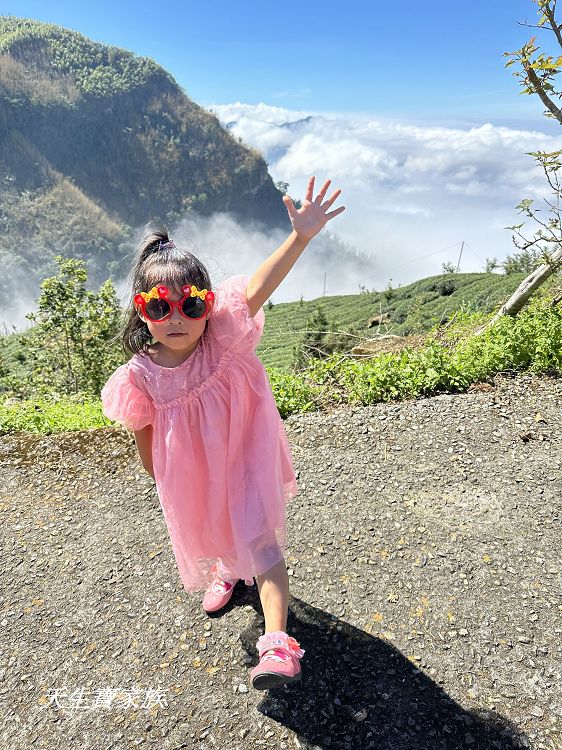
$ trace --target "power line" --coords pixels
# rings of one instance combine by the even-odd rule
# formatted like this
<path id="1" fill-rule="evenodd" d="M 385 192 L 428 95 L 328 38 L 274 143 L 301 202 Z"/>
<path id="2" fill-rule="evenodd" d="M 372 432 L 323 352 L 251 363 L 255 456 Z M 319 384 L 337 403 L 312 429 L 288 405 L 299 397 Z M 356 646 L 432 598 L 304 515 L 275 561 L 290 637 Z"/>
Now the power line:
<path id="1" fill-rule="evenodd" d="M 412 259 L 396 267 L 395 270 L 398 270 L 406 266 L 411 264 L 433 256 L 437 254 L 441 253 L 449 249 L 458 245 L 458 242 L 457 242 L 426 255 L 418 258 Z"/>
<path id="2" fill-rule="evenodd" d="M 481 263 L 485 264 L 485 262 L 472 248 L 469 244 L 465 242 L 466 247 L 475 255 Z"/>
<path id="3" fill-rule="evenodd" d="M 460 252 L 457 264 L 456 271 L 457 272 L 458 272 L 460 265 L 460 263 L 464 246 L 464 241 L 462 241 Z"/>

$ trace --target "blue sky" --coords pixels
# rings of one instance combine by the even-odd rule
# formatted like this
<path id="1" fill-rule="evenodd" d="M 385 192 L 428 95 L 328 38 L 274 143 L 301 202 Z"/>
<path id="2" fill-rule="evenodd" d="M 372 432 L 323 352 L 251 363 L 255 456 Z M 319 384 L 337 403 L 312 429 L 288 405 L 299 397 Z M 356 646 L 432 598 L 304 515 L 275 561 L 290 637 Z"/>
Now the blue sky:
<path id="1" fill-rule="evenodd" d="M 435 0 L 425 3 L 414 0 L 403 0 L 398 11 L 395 4 L 377 0 L 341 3 L 330 1 L 287 4 L 241 0 L 235 3 L 218 0 L 208 5 L 190 0 L 162 0 L 144 5 L 129 0 L 80 3 L 75 0 L 4 0 L 1 13 L 39 19 L 74 29 L 93 39 L 149 56 L 165 67 L 193 99 L 204 106 L 234 102 L 261 103 L 314 112 L 357 112 L 385 117 L 506 123 L 533 122 L 542 129 L 550 127 L 536 98 L 519 95 L 520 89 L 502 53 L 516 49 L 534 33 L 547 34 L 521 26 L 518 22 L 536 23 L 536 5 L 529 0 L 473 0 L 469 3 Z"/>

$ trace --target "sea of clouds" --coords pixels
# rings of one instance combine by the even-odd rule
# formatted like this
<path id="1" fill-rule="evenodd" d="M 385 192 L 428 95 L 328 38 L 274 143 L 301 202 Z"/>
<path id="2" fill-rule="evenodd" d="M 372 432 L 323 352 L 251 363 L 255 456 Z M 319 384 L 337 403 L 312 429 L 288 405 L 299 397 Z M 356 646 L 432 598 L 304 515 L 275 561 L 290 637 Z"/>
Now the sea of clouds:
<path id="1" fill-rule="evenodd" d="M 355 294 L 364 289 L 383 290 L 390 281 L 394 287 L 442 272 L 442 263 L 460 263 L 460 272 L 482 272 L 487 258 L 503 259 L 516 250 L 508 226 L 523 222 L 515 207 L 522 198 L 533 198 L 546 216 L 545 198 L 551 197 L 544 173 L 527 152 L 562 150 L 562 140 L 553 124 L 541 119 L 542 130 L 495 124 L 406 122 L 361 114 L 314 113 L 258 104 L 234 103 L 207 106 L 233 136 L 262 153 L 274 182 L 289 183 L 288 192 L 295 200 L 304 198 L 309 177 L 315 174 L 317 190 L 328 177 L 333 181 L 327 196 L 337 187 L 344 191 L 333 207 L 343 205 L 347 207 L 311 242 L 271 298 L 274 303 L 313 299 L 336 294 Z M 220 213 L 210 217 L 188 215 L 170 230 L 177 242 L 192 248 L 208 266 L 214 289 L 225 277 L 240 273 L 251 275 L 289 234 L 281 230 L 266 232 L 248 222 L 239 223 L 232 215 Z M 0 324 L 24 329 L 29 326 L 23 315 L 36 306 L 31 292 L 22 296 L 21 309 L 0 310 Z M 131 293 L 126 279 L 114 279 L 121 301 L 126 305 Z M 528 221 L 523 231 L 530 235 L 537 227 Z"/>
<path id="2" fill-rule="evenodd" d="M 325 293 L 358 293 L 358 281 L 370 288 L 383 289 L 391 278 L 394 286 L 441 272 L 444 261 L 456 264 L 464 241 L 460 271 L 482 271 L 487 257 L 501 260 L 516 250 L 507 227 L 523 221 L 515 208 L 522 198 L 534 198 L 540 208 L 547 209 L 543 199 L 550 196 L 544 173 L 527 152 L 562 149 L 562 137 L 531 129 L 521 130 L 493 124 L 442 126 L 393 121 L 365 115 L 319 114 L 270 106 L 235 103 L 207 107 L 233 135 L 262 153 L 274 180 L 288 183 L 291 197 L 303 199 L 309 177 L 315 175 L 317 189 L 328 177 L 333 181 L 328 194 L 338 187 L 344 191 L 334 206 L 345 205 L 347 210 L 327 225 L 344 243 L 371 259 L 366 269 L 362 258 L 359 264 L 367 275 L 359 279 L 350 267 L 342 267 L 342 274 L 326 274 L 320 258 L 310 283 L 314 296 Z M 300 279 L 303 255 L 290 275 Z M 313 241 L 304 253 L 315 254 Z M 278 290 L 295 300 L 284 286 Z M 527 226 L 530 234 L 537 228 L 530 222 Z"/>

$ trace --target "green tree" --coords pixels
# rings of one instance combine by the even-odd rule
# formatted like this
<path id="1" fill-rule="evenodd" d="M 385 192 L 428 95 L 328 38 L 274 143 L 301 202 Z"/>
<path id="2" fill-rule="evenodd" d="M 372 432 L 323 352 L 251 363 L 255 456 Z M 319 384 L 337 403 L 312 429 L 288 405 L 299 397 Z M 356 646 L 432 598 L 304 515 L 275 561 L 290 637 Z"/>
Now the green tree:
<path id="1" fill-rule="evenodd" d="M 297 371 L 305 369 L 310 359 L 321 359 L 338 352 L 349 352 L 358 342 L 364 338 L 360 325 L 356 323 L 346 326 L 346 330 L 342 330 L 341 326 L 336 319 L 328 320 L 321 305 L 316 305 L 314 314 L 308 317 L 305 323 L 305 330 L 301 340 L 295 349 L 294 366 Z"/>
<path id="2" fill-rule="evenodd" d="M 530 274 L 540 262 L 541 252 L 535 248 L 527 248 L 508 256 L 501 266 L 505 274 L 522 273 Z"/>
<path id="3" fill-rule="evenodd" d="M 54 258 L 59 266 L 59 272 L 56 276 L 43 279 L 37 312 L 25 316 L 36 324 L 20 338 L 26 349 L 26 359 L 31 365 L 28 383 L 20 384 L 20 395 L 71 394 L 80 393 L 98 395 L 109 374 L 120 362 L 119 352 L 114 345 L 120 331 L 121 311 L 112 280 L 104 282 L 97 293 L 86 290 L 87 272 L 84 260 L 58 256 Z M 11 385 L 17 393 L 17 383 Z"/>
<path id="4" fill-rule="evenodd" d="M 500 267 L 500 264 L 498 264 L 496 256 L 492 258 L 486 258 L 484 269 L 483 269 L 485 273 L 489 273 L 493 272 L 496 268 Z"/>
<path id="5" fill-rule="evenodd" d="M 388 304 L 389 303 L 390 303 L 392 299 L 393 299 L 395 295 L 395 291 L 392 285 L 392 279 L 389 279 L 387 286 L 383 294 Z"/>
<path id="6" fill-rule="evenodd" d="M 304 369 L 307 365 L 309 358 L 322 358 L 326 353 L 323 348 L 323 342 L 328 330 L 328 320 L 321 305 L 316 305 L 313 315 L 308 317 L 305 322 L 305 330 L 301 340 L 295 351 L 294 365 L 297 370 Z"/>

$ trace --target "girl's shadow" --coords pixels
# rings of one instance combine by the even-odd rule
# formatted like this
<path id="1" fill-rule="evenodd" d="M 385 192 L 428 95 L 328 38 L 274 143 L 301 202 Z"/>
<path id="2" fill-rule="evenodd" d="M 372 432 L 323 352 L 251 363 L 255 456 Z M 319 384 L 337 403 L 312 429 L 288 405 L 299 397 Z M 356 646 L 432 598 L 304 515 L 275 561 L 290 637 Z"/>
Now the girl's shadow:
<path id="1" fill-rule="evenodd" d="M 504 717 L 492 711 L 471 711 L 463 708 L 389 643 L 362 631 L 290 595 L 287 630 L 307 652 L 302 661 L 302 682 L 266 691 L 258 710 L 296 733 L 303 747 L 360 750 L 507 750 L 530 746 L 526 736 Z M 245 592 L 236 597 L 236 604 L 251 604 L 259 616 L 240 636 L 248 660 L 254 666 L 258 660 L 255 645 L 265 626 L 257 590 L 245 587 Z"/>

